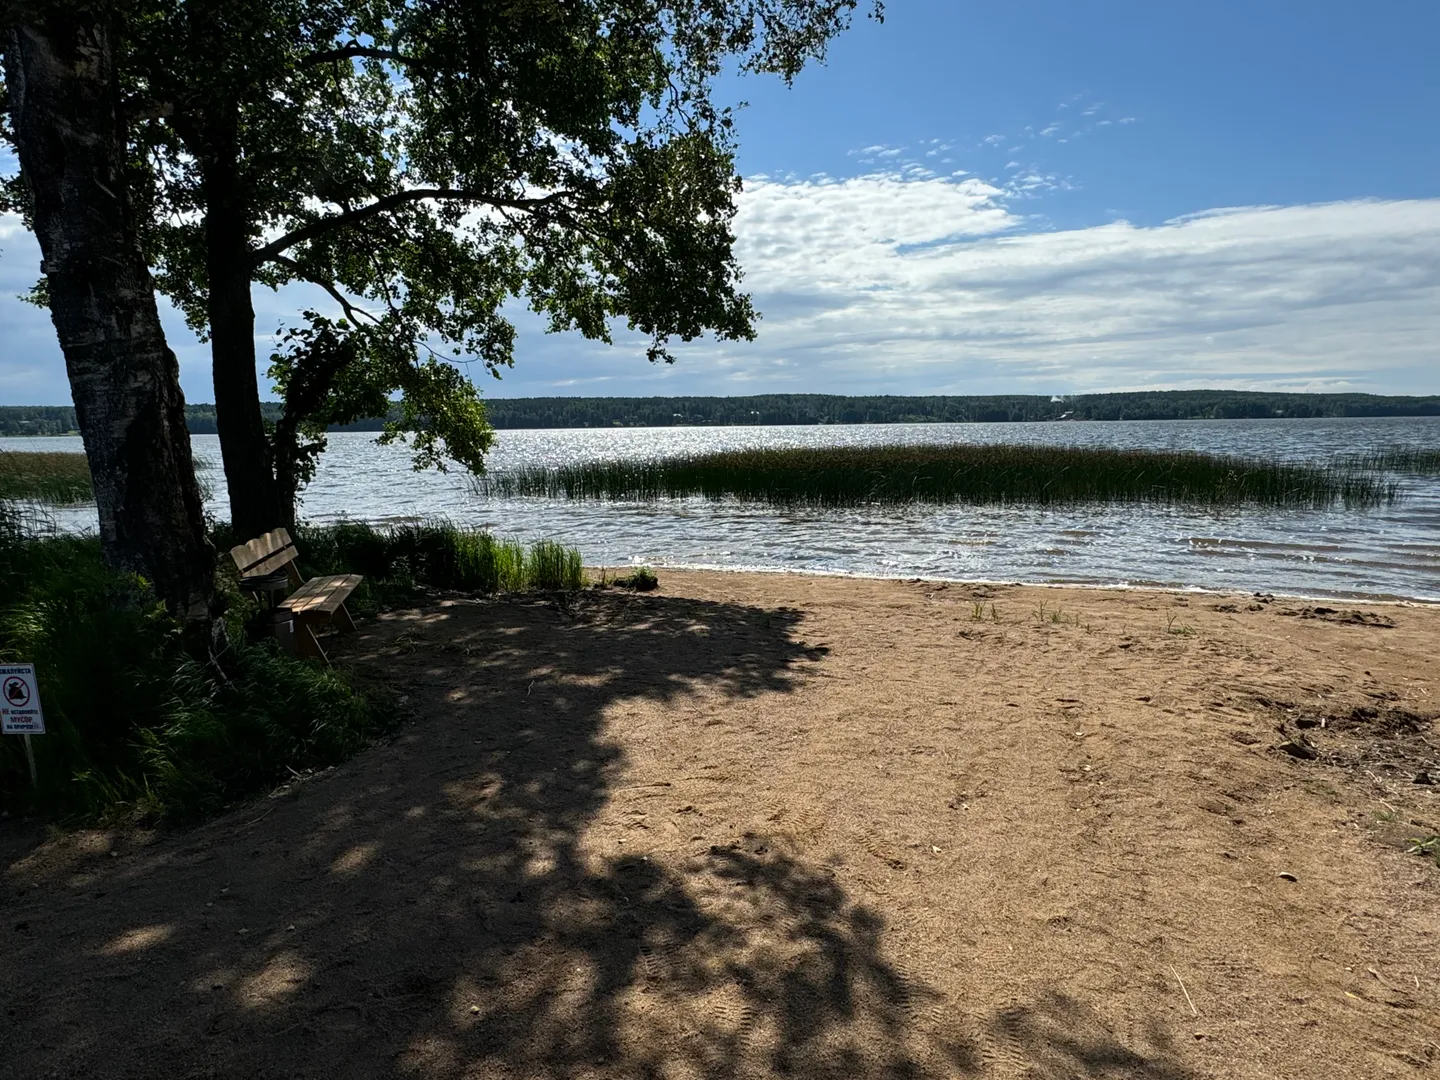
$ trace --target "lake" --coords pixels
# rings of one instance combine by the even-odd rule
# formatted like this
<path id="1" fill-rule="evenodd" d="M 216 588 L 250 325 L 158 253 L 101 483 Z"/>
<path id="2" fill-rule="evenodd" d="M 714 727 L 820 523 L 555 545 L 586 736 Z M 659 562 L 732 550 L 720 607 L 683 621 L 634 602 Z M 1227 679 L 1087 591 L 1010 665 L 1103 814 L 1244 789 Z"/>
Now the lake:
<path id="1" fill-rule="evenodd" d="M 1440 477 L 1401 476 L 1404 499 L 1394 506 L 1369 511 L 1224 510 L 1148 507 L 1042 509 L 961 506 L 835 511 L 785 511 L 692 499 L 654 504 L 603 504 L 478 496 L 463 474 L 414 473 L 405 448 L 376 446 L 370 433 L 336 433 L 303 500 L 302 516 L 321 523 L 348 518 L 380 523 L 439 516 L 523 538 L 552 537 L 578 547 L 589 565 L 755 569 L 923 578 L 1245 590 L 1329 597 L 1440 600 Z M 699 428 L 566 429 L 499 432 L 488 466 L 493 472 L 524 464 L 557 465 L 580 460 L 677 454 L 741 447 L 1016 442 L 1186 450 L 1313 461 L 1395 444 L 1440 446 L 1440 417 L 1421 418 Z M 195 436 L 195 451 L 215 492 L 206 510 L 227 517 L 217 437 Z M 82 449 L 78 438 L 0 440 L 0 449 Z M 93 527 L 93 511 L 65 510 L 55 516 L 67 528 Z"/>

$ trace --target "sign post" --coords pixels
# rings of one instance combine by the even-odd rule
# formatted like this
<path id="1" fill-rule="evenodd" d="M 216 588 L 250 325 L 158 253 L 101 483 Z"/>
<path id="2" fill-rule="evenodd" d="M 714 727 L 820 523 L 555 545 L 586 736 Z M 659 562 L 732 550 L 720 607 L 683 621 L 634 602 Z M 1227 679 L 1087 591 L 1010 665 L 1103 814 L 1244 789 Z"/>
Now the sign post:
<path id="1" fill-rule="evenodd" d="M 0 734 L 20 734 L 23 738 L 33 788 L 38 788 L 38 776 L 31 738 L 31 734 L 45 734 L 45 726 L 33 664 L 0 664 Z"/>

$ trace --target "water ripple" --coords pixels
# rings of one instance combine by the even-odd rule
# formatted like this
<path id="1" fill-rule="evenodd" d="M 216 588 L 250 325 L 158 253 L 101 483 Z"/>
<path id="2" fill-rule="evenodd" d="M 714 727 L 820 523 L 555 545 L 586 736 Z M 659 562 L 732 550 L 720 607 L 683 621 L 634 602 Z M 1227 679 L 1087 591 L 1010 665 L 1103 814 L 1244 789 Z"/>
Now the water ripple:
<path id="1" fill-rule="evenodd" d="M 1440 599 L 1440 479 L 1403 476 L 1404 499 L 1399 505 L 1371 511 L 1227 510 L 1143 506 L 1118 508 L 928 507 L 823 511 L 783 510 L 691 499 L 645 504 L 606 504 L 479 497 L 461 474 L 414 473 L 403 448 L 376 446 L 367 434 L 336 434 L 303 501 L 303 516 L 322 523 L 343 518 L 389 521 L 438 516 L 524 538 L 553 536 L 579 547 L 589 564 L 745 568 L 909 577 L 1244 589 L 1320 596 Z M 700 452 L 732 448 L 943 442 L 972 443 L 1015 442 L 1184 450 L 1313 461 L 1395 444 L 1440 445 L 1440 418 L 1296 420 L 556 430 L 499 432 L 489 468 Z M 226 516 L 217 438 L 196 436 L 195 454 L 217 466 L 207 474 L 218 488 L 207 510 Z M 79 439 L 11 439 L 9 448 L 79 449 Z M 93 527 L 93 511 L 61 513 L 64 525 Z"/>

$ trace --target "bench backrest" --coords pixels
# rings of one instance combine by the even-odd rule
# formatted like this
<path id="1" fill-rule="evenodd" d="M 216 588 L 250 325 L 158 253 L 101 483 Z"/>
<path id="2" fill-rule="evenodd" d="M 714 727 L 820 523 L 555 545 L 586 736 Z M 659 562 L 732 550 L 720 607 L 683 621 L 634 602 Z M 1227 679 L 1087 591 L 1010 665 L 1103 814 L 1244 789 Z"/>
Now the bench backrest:
<path id="1" fill-rule="evenodd" d="M 271 573 L 284 567 L 293 579 L 299 575 L 293 564 L 299 553 L 286 529 L 278 528 L 246 543 L 232 548 L 230 553 L 242 578 L 258 576 Z"/>

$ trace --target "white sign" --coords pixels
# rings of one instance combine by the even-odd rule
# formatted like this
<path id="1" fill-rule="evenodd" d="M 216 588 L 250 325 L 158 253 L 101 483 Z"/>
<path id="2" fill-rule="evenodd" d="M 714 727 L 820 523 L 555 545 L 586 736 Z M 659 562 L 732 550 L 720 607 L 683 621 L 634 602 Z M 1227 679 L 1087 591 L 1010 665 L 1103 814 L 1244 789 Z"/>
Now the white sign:
<path id="1" fill-rule="evenodd" d="M 0 665 L 0 734 L 45 734 L 45 727 L 33 664 Z"/>

